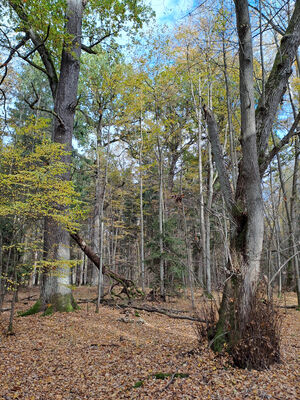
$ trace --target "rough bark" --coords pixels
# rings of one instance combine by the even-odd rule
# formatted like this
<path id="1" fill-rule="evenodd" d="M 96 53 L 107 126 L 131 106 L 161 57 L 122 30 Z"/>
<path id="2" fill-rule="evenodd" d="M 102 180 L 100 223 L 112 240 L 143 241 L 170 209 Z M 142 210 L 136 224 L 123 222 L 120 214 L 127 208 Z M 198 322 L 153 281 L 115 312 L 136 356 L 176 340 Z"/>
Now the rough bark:
<path id="1" fill-rule="evenodd" d="M 231 333 L 235 330 L 235 336 L 241 334 L 247 320 L 251 306 L 251 301 L 256 289 L 260 270 L 260 260 L 263 238 L 263 203 L 261 191 L 261 177 L 258 163 L 264 164 L 266 147 L 277 110 L 285 90 L 296 49 L 295 43 L 299 41 L 299 33 L 298 24 L 300 9 L 297 0 L 294 13 L 281 46 L 274 62 L 274 66 L 266 85 L 264 96 L 265 109 L 262 111 L 261 100 L 255 117 L 254 102 L 252 41 L 248 6 L 248 2 L 244 0 L 235 0 L 238 34 L 239 38 L 241 121 L 241 133 L 242 159 L 239 166 L 239 173 L 235 197 L 232 192 L 230 182 L 223 159 L 218 133 L 217 124 L 211 111 L 205 107 L 204 112 L 207 120 L 209 136 L 211 141 L 214 158 L 219 175 L 222 193 L 234 227 L 231 239 L 231 252 L 228 267 L 228 278 L 225 285 L 222 302 L 219 312 L 219 319 L 216 329 L 214 340 L 214 348 L 219 351 L 225 341 L 235 341 L 238 337 L 232 337 Z M 235 320 L 235 312 L 238 308 L 241 320 Z M 280 78 L 275 76 L 277 72 Z"/>
<path id="2" fill-rule="evenodd" d="M 243 316 L 246 323 L 252 298 L 256 288 L 260 270 L 260 261 L 263 241 L 264 225 L 263 203 L 260 177 L 257 153 L 256 138 L 255 109 L 253 71 L 253 58 L 252 41 L 248 2 L 244 0 L 235 0 L 236 7 L 237 25 L 240 47 L 239 51 L 240 71 L 240 85 L 241 119 L 242 149 L 243 159 L 241 173 L 246 183 L 244 187 L 247 215 L 246 254 L 244 254 L 243 277 L 243 300 L 241 305 L 243 309 Z"/>
<path id="3" fill-rule="evenodd" d="M 77 101 L 77 92 L 80 64 L 81 40 L 81 30 L 83 10 L 82 0 L 70 0 L 67 2 L 66 19 L 66 33 L 71 36 L 67 43 L 65 40 L 62 52 L 59 78 L 55 98 L 54 111 L 60 118 L 54 118 L 53 123 L 53 135 L 52 140 L 57 143 L 63 144 L 68 153 L 61 158 L 66 165 L 70 165 L 71 161 L 72 142 L 74 118 Z M 46 261 L 57 262 L 51 270 L 46 267 L 43 275 L 41 291 L 41 305 L 44 309 L 47 304 L 51 304 L 54 311 L 72 311 L 75 305 L 70 286 L 70 267 L 68 263 L 70 259 L 70 238 L 69 233 L 58 224 L 50 218 L 46 218 L 45 224 L 44 243 L 44 253 Z M 66 180 L 70 180 L 70 170 L 62 178 Z"/>

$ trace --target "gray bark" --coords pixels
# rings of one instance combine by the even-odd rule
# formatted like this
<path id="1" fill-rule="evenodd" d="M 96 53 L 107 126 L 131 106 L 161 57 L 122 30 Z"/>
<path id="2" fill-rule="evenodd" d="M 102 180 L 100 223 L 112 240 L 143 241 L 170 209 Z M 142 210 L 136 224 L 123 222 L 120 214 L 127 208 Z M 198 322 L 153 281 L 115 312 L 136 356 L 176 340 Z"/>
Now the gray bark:
<path id="1" fill-rule="evenodd" d="M 245 183 L 244 190 L 247 212 L 246 257 L 244 258 L 243 279 L 243 300 L 241 305 L 245 321 L 246 321 L 252 297 L 256 289 L 260 271 L 260 261 L 263 241 L 264 227 L 263 198 L 262 200 L 261 182 L 258 162 L 256 140 L 255 109 L 253 72 L 253 56 L 252 41 L 248 2 L 245 0 L 235 0 L 237 25 L 239 40 L 240 82 L 241 121 L 242 149 L 243 157 L 241 167 L 241 173 Z"/>

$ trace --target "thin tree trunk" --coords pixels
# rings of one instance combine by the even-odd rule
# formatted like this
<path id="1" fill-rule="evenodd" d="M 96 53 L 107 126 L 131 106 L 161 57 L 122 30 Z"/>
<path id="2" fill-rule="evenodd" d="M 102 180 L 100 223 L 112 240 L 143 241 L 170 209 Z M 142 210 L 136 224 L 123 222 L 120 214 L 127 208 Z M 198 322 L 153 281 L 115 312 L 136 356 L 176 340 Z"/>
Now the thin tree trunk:
<path id="1" fill-rule="evenodd" d="M 159 176 L 159 238 L 160 260 L 160 294 L 163 299 L 165 296 L 164 273 L 164 259 L 163 254 L 164 250 L 163 237 L 164 234 L 163 229 L 163 172 L 161 154 L 161 149 L 160 151 L 160 155 Z"/>
<path id="2" fill-rule="evenodd" d="M 193 266 L 191 249 L 190 244 L 188 238 L 188 231 L 187 222 L 184 204 L 183 199 L 181 202 L 181 208 L 183 220 L 184 233 L 184 237 L 186 249 L 186 256 L 187 266 L 188 278 L 191 296 L 191 300 L 192 308 L 195 309 L 194 288 Z M 182 196 L 182 173 L 183 169 L 181 166 L 180 185 L 180 192 Z"/>
<path id="3" fill-rule="evenodd" d="M 145 271 L 144 250 L 144 223 L 143 202 L 143 182 L 142 161 L 143 142 L 142 125 L 142 115 L 140 118 L 140 141 L 139 156 L 140 178 L 140 265 L 142 289 L 143 292 L 145 292 Z"/>
<path id="4" fill-rule="evenodd" d="M 206 215 L 206 237 L 205 241 L 206 247 L 205 251 L 206 259 L 206 291 L 209 296 L 211 295 L 211 260 L 210 237 L 210 215 L 212 206 L 213 190 L 213 167 L 211 149 L 211 145 L 212 144 L 208 143 L 208 147 L 207 151 L 209 160 L 208 158 L 209 169 L 208 173 L 207 192 Z"/>
<path id="5" fill-rule="evenodd" d="M 99 269 L 98 274 L 98 295 L 96 309 L 96 313 L 99 313 L 99 306 L 100 304 L 103 291 L 103 249 L 104 229 L 104 224 L 102 220 L 101 224 L 101 228 L 100 245 L 99 251 L 100 255 Z"/>

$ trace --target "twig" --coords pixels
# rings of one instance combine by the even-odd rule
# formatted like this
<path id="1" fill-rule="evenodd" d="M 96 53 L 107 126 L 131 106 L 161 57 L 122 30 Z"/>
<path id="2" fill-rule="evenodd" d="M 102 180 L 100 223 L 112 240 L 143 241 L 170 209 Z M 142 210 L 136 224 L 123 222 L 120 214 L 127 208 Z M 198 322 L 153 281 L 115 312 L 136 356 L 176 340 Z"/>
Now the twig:
<path id="1" fill-rule="evenodd" d="M 162 393 L 165 389 L 166 391 L 170 385 L 174 382 L 176 375 L 178 371 L 178 367 L 175 372 L 172 374 L 171 378 L 167 384 L 161 391 Z"/>

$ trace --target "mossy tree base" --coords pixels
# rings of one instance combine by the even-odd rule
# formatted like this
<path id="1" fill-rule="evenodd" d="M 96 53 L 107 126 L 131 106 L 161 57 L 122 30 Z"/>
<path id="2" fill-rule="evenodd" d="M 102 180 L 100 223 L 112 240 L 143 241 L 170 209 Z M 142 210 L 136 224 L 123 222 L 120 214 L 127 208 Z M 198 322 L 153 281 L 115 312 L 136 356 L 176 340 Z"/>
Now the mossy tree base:
<path id="1" fill-rule="evenodd" d="M 71 312 L 80 309 L 76 302 L 72 294 L 73 293 L 63 295 L 57 294 L 52 297 L 48 303 L 44 302 L 40 299 L 28 310 L 20 314 L 21 317 L 26 316 L 33 315 L 40 312 L 43 312 L 43 316 L 51 315 L 55 312 Z"/>

